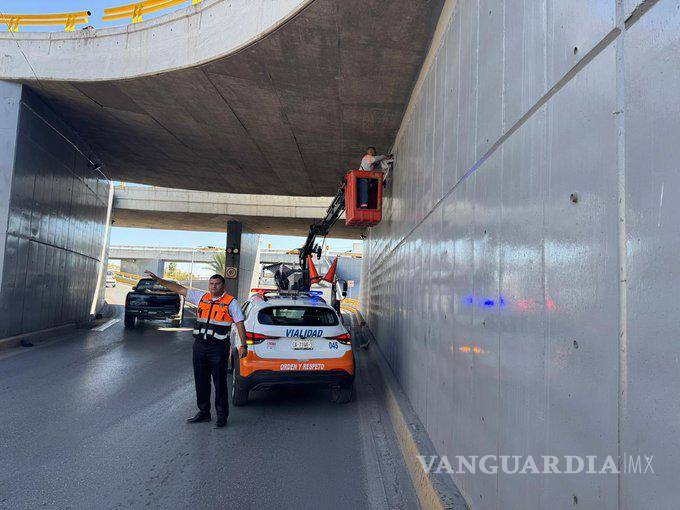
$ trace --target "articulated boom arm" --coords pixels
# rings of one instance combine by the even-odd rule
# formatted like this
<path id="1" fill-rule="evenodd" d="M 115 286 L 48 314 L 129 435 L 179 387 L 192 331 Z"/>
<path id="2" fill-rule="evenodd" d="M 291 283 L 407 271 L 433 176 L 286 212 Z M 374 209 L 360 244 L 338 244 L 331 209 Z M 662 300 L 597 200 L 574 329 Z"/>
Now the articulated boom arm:
<path id="1" fill-rule="evenodd" d="M 315 253 L 320 257 L 321 253 L 321 247 L 317 244 L 315 244 L 317 236 L 327 236 L 330 230 L 345 210 L 345 180 L 343 182 L 326 212 L 326 216 L 321 220 L 316 222 L 310 226 L 310 230 L 304 245 L 300 250 L 299 256 L 300 266 L 302 270 L 304 290 L 309 290 L 310 282 L 307 261 L 307 257 Z"/>

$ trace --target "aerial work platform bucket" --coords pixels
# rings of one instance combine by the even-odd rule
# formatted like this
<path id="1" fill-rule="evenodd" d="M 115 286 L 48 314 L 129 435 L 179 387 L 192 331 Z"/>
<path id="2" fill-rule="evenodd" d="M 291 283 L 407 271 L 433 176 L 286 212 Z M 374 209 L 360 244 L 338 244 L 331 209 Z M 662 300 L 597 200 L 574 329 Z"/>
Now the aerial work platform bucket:
<path id="1" fill-rule="evenodd" d="M 382 199 L 383 173 L 378 171 L 351 170 L 346 175 L 345 205 L 346 211 L 346 226 L 373 226 L 380 222 L 382 217 Z M 368 191 L 364 194 L 361 190 L 362 187 Z"/>

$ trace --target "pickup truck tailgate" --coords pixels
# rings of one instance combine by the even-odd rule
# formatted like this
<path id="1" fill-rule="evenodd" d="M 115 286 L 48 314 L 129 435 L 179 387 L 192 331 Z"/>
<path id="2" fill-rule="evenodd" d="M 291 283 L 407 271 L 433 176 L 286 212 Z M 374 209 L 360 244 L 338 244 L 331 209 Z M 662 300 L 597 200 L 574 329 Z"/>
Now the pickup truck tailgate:
<path id="1" fill-rule="evenodd" d="M 178 295 L 166 295 L 133 293 L 128 296 L 128 308 L 134 309 L 137 308 L 148 310 L 152 309 L 168 311 L 178 311 L 180 306 L 180 301 Z"/>

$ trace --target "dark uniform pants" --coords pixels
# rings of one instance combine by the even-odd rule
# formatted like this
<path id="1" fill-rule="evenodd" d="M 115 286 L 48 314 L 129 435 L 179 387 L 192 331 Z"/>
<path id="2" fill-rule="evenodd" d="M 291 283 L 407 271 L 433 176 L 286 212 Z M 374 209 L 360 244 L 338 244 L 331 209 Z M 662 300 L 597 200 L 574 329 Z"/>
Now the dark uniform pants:
<path id="1" fill-rule="evenodd" d="M 198 409 L 203 413 L 210 414 L 211 406 L 210 398 L 211 394 L 211 376 L 215 389 L 215 409 L 218 417 L 228 417 L 229 411 L 227 380 L 227 368 L 229 353 L 229 340 L 216 343 L 207 343 L 195 340 L 193 347 L 193 365 Z"/>
<path id="2" fill-rule="evenodd" d="M 358 206 L 361 208 L 365 208 L 368 206 L 369 198 L 369 180 L 365 178 L 359 178 L 357 180 Z"/>

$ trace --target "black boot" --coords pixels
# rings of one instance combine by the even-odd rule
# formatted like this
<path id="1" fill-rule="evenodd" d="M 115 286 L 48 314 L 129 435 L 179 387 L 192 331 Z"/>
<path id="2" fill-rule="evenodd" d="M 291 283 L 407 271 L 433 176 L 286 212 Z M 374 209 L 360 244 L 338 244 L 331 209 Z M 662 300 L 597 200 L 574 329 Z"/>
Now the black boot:
<path id="1" fill-rule="evenodd" d="M 221 428 L 226 426 L 227 424 L 227 417 L 225 416 L 219 416 L 216 422 L 215 427 L 216 428 Z"/>

